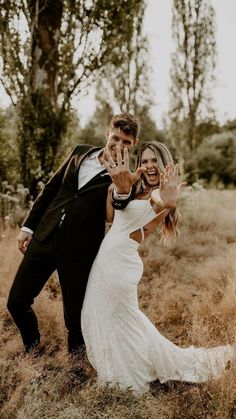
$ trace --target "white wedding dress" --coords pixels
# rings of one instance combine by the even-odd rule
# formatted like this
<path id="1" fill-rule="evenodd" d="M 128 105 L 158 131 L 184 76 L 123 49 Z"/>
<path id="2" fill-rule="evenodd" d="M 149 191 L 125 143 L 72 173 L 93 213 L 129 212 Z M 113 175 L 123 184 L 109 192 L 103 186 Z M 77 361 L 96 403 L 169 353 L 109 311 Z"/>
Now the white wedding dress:
<path id="1" fill-rule="evenodd" d="M 88 359 L 97 372 L 99 382 L 117 385 L 122 389 L 130 387 L 137 393 L 142 393 L 148 390 L 150 381 L 158 379 L 163 383 L 169 380 L 179 380 L 189 382 L 204 382 L 212 376 L 218 376 L 224 369 L 228 360 L 232 359 L 234 355 L 234 349 L 231 345 L 217 347 L 209 349 L 191 347 L 187 348 L 180 348 L 162 336 L 139 308 L 137 296 L 137 286 L 143 272 L 143 264 L 138 252 L 138 243 L 129 237 L 130 233 L 143 227 L 156 217 L 155 213 L 149 200 L 135 200 L 131 201 L 125 209 L 116 211 L 113 224 L 103 241 L 92 267 L 89 278 L 82 311 L 82 330 L 86 346 Z"/>

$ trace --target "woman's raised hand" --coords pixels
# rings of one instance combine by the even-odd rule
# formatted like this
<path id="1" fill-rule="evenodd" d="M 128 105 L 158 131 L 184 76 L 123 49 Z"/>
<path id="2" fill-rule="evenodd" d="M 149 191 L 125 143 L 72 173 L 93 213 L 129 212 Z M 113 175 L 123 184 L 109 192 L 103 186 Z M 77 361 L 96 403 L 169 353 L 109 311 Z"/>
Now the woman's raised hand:
<path id="1" fill-rule="evenodd" d="M 166 166 L 164 173 L 161 173 L 160 176 L 159 189 L 153 191 L 151 195 L 154 202 L 158 204 L 162 203 L 162 208 L 172 209 L 176 208 L 181 192 L 186 185 L 186 182 L 178 183 L 178 164 L 171 164 L 171 163 Z"/>

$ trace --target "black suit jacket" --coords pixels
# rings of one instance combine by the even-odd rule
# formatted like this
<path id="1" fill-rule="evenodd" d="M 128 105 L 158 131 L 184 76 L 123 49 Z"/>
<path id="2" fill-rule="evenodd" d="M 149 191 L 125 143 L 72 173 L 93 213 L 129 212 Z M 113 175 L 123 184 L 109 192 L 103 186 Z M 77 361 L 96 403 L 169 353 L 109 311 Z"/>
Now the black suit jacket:
<path id="1" fill-rule="evenodd" d="M 45 186 L 43 190 L 37 198 L 29 214 L 23 225 L 34 231 L 34 238 L 41 242 L 49 238 L 52 233 L 60 224 L 59 235 L 60 233 L 59 249 L 63 255 L 81 261 L 90 263 L 94 260 L 100 244 L 104 236 L 107 190 L 112 180 L 105 170 L 90 180 L 88 183 L 78 190 L 78 173 L 80 165 L 84 158 L 90 153 L 98 149 L 88 145 L 78 145 Z M 124 201 L 114 202 L 113 206 L 118 209 L 124 208 L 130 199 Z"/>

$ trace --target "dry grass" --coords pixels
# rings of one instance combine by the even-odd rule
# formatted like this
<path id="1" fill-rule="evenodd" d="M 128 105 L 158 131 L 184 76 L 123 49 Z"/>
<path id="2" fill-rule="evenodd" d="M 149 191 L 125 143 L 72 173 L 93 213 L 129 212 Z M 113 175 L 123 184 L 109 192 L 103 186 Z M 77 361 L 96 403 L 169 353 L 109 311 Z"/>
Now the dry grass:
<path id="1" fill-rule="evenodd" d="M 130 418 L 134 419 L 149 418 L 214 418 L 223 419 L 236 417 L 236 366 L 234 365 L 219 379 L 200 385 L 172 382 L 161 386 L 158 382 L 153 383 L 150 392 L 138 398 L 129 391 L 124 392 L 114 389 L 101 387 L 96 384 L 96 375 L 85 360 L 85 365 L 89 378 L 84 384 L 70 378 L 66 350 L 66 335 L 63 322 L 61 299 L 56 277 L 52 278 L 34 305 L 39 316 L 40 325 L 48 347 L 47 353 L 35 359 L 30 356 L 23 356 L 20 338 L 5 308 L 7 294 L 20 259 L 15 242 L 17 232 L 12 230 L 0 231 L 2 235 L 0 242 L 1 277 L 0 302 L 0 419 L 29 419 Z M 141 249 L 145 270 L 139 289 L 140 306 L 163 334 L 177 344 L 183 346 L 212 346 L 228 343 L 235 343 L 236 319 L 236 219 L 235 215 L 236 199 L 236 191 L 198 191 L 185 193 L 182 204 L 181 237 L 169 250 L 160 245 L 155 234 L 149 237 Z"/>

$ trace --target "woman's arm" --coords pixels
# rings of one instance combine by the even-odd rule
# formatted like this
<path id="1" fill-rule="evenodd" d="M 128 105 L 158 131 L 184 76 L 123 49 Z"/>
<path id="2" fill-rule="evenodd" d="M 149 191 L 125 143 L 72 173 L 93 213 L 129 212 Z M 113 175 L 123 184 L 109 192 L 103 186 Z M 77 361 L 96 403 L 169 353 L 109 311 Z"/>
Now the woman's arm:
<path id="1" fill-rule="evenodd" d="M 166 208 L 165 209 L 164 204 L 161 200 L 158 189 L 156 189 L 156 190 L 152 192 L 151 197 L 150 204 L 153 208 L 157 215 L 157 217 L 153 219 L 153 220 L 143 227 L 144 231 L 144 236 L 145 238 L 155 230 L 162 222 L 168 214 L 170 210 L 170 208 Z M 140 229 L 138 229 L 130 234 L 130 237 L 134 240 L 140 243 L 142 238 Z M 152 193 L 155 192 L 155 194 Z"/>
<path id="2" fill-rule="evenodd" d="M 160 177 L 160 182 L 159 189 L 155 189 L 151 194 L 151 203 L 155 212 L 157 213 L 157 217 L 147 225 L 144 228 L 145 237 L 152 233 L 158 225 L 162 223 L 162 222 L 171 210 L 176 209 L 181 192 L 186 185 L 186 182 L 182 182 L 178 184 L 178 165 L 168 164 L 165 171 Z"/>
<path id="3" fill-rule="evenodd" d="M 111 184 L 108 189 L 107 199 L 106 204 L 106 221 L 110 223 L 114 222 L 113 221 L 114 215 L 114 207 L 112 206 L 113 200 L 113 192 L 114 184 Z"/>
<path id="4" fill-rule="evenodd" d="M 148 224 L 144 226 L 144 234 L 145 238 L 154 231 L 157 227 L 159 225 L 162 223 L 170 211 L 170 209 L 166 208 L 165 208 L 161 210 L 161 211 L 157 213 L 157 217 L 149 223 Z M 155 211 L 156 212 L 157 212 L 156 208 Z"/>
<path id="5" fill-rule="evenodd" d="M 144 232 L 144 236 L 145 238 L 150 234 L 156 229 L 158 225 L 160 225 L 165 218 L 168 214 L 170 210 L 171 209 L 160 209 L 162 210 L 158 213 L 156 218 L 143 227 Z M 131 233 L 130 234 L 130 238 L 131 238 L 139 243 L 141 243 L 142 237 L 140 228 Z M 157 207 L 155 207 L 155 212 L 158 212 Z M 153 207 L 154 208 L 154 204 Z"/>

